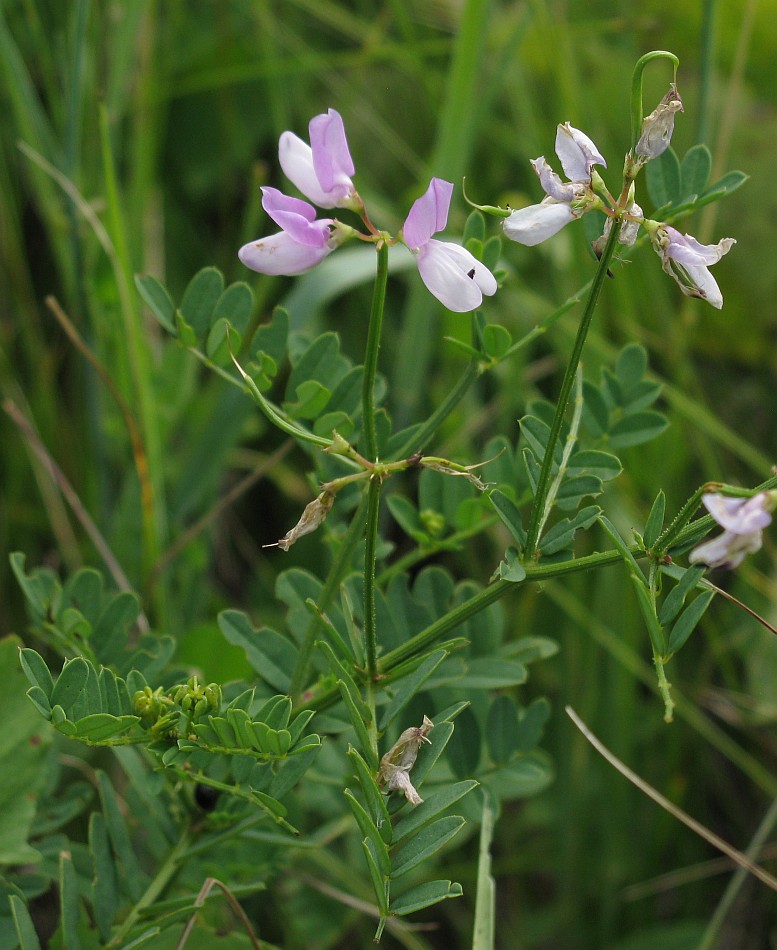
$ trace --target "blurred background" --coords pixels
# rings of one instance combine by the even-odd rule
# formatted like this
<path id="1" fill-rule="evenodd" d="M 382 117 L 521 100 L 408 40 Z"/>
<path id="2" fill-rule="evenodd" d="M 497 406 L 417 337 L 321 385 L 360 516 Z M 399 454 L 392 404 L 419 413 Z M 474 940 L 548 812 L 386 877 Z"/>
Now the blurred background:
<path id="1" fill-rule="evenodd" d="M 260 208 L 259 184 L 285 185 L 276 161 L 278 134 L 290 128 L 305 139 L 309 117 L 333 107 L 343 115 L 361 193 L 376 224 L 395 230 L 433 175 L 457 182 L 448 233 L 460 236 L 468 211 L 459 186 L 476 202 L 520 207 L 542 197 L 528 159 L 552 155 L 556 123 L 567 120 L 591 136 L 611 164 L 603 178 L 616 191 L 629 138 L 629 89 L 634 62 L 649 49 L 669 49 L 680 57 L 678 85 L 685 106 L 672 142 L 679 156 L 701 141 L 713 151 L 712 181 L 734 168 L 751 176 L 742 190 L 687 221 L 687 230 L 706 243 L 731 235 L 738 243 L 714 271 L 726 299 L 722 312 L 682 296 L 649 248 L 640 249 L 605 288 L 584 362 L 589 375 L 631 340 L 645 345 L 672 425 L 655 443 L 625 451 L 625 472 L 608 491 L 608 512 L 625 532 L 641 526 L 660 487 L 672 515 L 699 484 L 714 478 L 749 487 L 768 477 L 776 460 L 777 272 L 774 261 L 777 1 L 464 0 L 219 0 L 4 0 L 0 5 L 0 345 L 0 547 L 64 572 L 104 559 L 66 498 L 65 481 L 148 606 L 156 627 L 180 637 L 182 658 L 217 680 L 244 673 L 242 658 L 221 642 L 214 616 L 223 606 L 237 606 L 272 620 L 277 571 L 317 558 L 315 547 L 297 547 L 283 559 L 261 549 L 291 527 L 311 493 L 306 456 L 292 451 L 273 458 L 282 443 L 239 392 L 204 371 L 146 315 L 131 278 L 152 273 L 179 299 L 194 272 L 210 264 L 253 287 L 260 324 L 283 302 L 295 327 L 336 330 L 354 360 L 363 353 L 372 274 L 321 268 L 298 283 L 248 273 L 235 257 L 240 244 L 275 230 Z M 562 712 L 567 703 L 640 775 L 737 847 L 745 848 L 777 795 L 777 641 L 740 608 L 719 598 L 669 673 L 678 697 L 677 722 L 666 727 L 655 691 L 648 642 L 622 569 L 610 569 L 508 597 L 504 604 L 512 631 L 556 638 L 560 652 L 537 667 L 521 701 L 548 694 L 554 707 L 545 746 L 554 759 L 557 779 L 543 795 L 504 808 L 494 848 L 500 948 L 696 947 L 732 878 L 730 865 L 596 758 Z M 405 421 L 423 418 L 447 392 L 464 364 L 445 336 L 468 340 L 469 323 L 438 306 L 400 266 L 390 283 L 381 369 L 393 388 L 392 413 Z M 517 439 L 517 420 L 537 394 L 553 400 L 575 328 L 574 309 L 546 334 L 475 387 L 444 430 L 439 454 L 471 459 L 495 434 Z M 486 314 L 519 338 L 591 278 L 592 260 L 582 228 L 569 228 L 540 248 L 504 247 L 505 282 Z M 777 947 L 777 901 L 762 885 L 749 881 L 727 912 L 720 948 Z M 761 553 L 735 574 L 715 581 L 775 623 L 774 532 Z M 123 405 L 139 421 L 158 495 L 153 517 L 144 518 Z M 506 542 L 497 534 L 448 560 L 485 583 Z M 0 561 L 0 632 L 25 632 L 22 600 L 4 557 Z M 450 901 L 448 946 L 468 946 L 471 904 Z M 475 841 L 450 854 L 446 872 L 472 888 Z M 645 113 L 656 105 L 671 78 L 666 64 L 647 70 Z M 263 477 L 230 506 L 218 505 L 231 487 L 272 458 Z"/>

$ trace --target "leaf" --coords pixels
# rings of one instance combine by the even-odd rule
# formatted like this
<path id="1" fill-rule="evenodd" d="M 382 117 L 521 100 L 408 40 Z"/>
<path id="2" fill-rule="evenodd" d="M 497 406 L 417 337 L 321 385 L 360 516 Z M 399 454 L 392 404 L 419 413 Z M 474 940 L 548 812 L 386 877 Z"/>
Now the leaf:
<path id="1" fill-rule="evenodd" d="M 297 649 L 289 640 L 270 628 L 255 629 L 245 613 L 232 609 L 222 611 L 218 616 L 218 626 L 227 641 L 243 649 L 249 662 L 258 675 L 274 689 L 284 692 L 288 690 L 291 675 L 296 661 Z"/>
<path id="2" fill-rule="evenodd" d="M 477 720 L 470 708 L 465 708 L 457 718 L 456 728 L 452 741 L 448 743 L 446 757 L 454 774 L 460 778 L 475 774 L 481 755 L 481 733 Z M 431 732 L 430 739 L 435 736 L 436 729 Z"/>
<path id="3" fill-rule="evenodd" d="M 741 171 L 733 170 L 727 173 L 720 179 L 706 190 L 695 202 L 695 207 L 700 207 L 723 197 L 731 194 L 744 184 L 748 180 L 750 176 Z"/>
<path id="4" fill-rule="evenodd" d="M 108 777 L 101 769 L 96 774 L 100 799 L 108 833 L 113 851 L 123 872 L 121 880 L 133 901 L 138 901 L 147 884 L 147 877 L 141 870 L 131 844 L 129 831 L 122 815 L 117 796 Z"/>
<path id="5" fill-rule="evenodd" d="M 175 320 L 175 305 L 169 293 L 162 283 L 151 275 L 135 275 L 135 284 L 140 295 L 162 327 L 176 337 L 177 331 Z"/>
<path id="6" fill-rule="evenodd" d="M 30 608 L 36 620 L 43 621 L 55 605 L 61 591 L 55 574 L 51 570 L 43 568 L 35 570 L 28 575 L 25 571 L 25 555 L 20 552 L 13 552 L 9 558 L 12 570 Z"/>
<path id="7" fill-rule="evenodd" d="M 315 380 L 329 388 L 334 387 L 347 373 L 351 368 L 350 362 L 340 353 L 339 337 L 334 332 L 328 332 L 315 339 L 297 359 L 292 359 L 293 367 L 287 382 L 285 400 L 292 403 L 296 400 L 298 388 L 301 384 L 310 380 Z"/>
<path id="8" fill-rule="evenodd" d="M 542 554 L 547 555 L 554 554 L 567 548 L 573 543 L 575 534 L 578 529 L 585 529 L 591 526 L 596 520 L 601 510 L 598 506 L 590 506 L 580 510 L 572 519 L 563 519 L 548 530 L 541 540 L 539 547 Z"/>
<path id="9" fill-rule="evenodd" d="M 712 158 L 709 148 L 705 145 L 700 143 L 693 146 L 686 152 L 681 165 L 681 186 L 682 200 L 687 201 L 692 200 L 703 193 L 707 186 L 712 164 Z"/>
<path id="10" fill-rule="evenodd" d="M 715 596 L 715 591 L 708 590 L 698 595 L 683 611 L 674 625 L 669 637 L 668 652 L 673 655 L 684 645 L 699 622 Z"/>
<path id="11" fill-rule="evenodd" d="M 545 725 L 550 716 L 550 704 L 546 698 L 538 697 L 526 708 L 521 710 L 518 727 L 516 734 L 516 748 L 521 753 L 527 753 L 533 751 L 540 743 L 544 730 Z"/>
<path id="12" fill-rule="evenodd" d="M 621 448 L 638 445 L 651 440 L 662 434 L 668 426 L 668 420 L 661 413 L 651 410 L 643 410 L 620 418 L 611 428 L 609 438 L 609 444 L 616 448 Z"/>
<path id="13" fill-rule="evenodd" d="M 487 356 L 493 359 L 501 359 L 509 349 L 512 343 L 512 337 L 509 331 L 503 326 L 499 324 L 489 324 L 483 330 L 482 337 L 484 349 Z"/>
<path id="14" fill-rule="evenodd" d="M 396 879 L 416 867 L 441 848 L 444 844 L 455 836 L 465 824 L 465 819 L 459 816 L 448 816 L 436 820 L 424 827 L 416 834 L 395 850 L 392 849 L 392 879 Z"/>
<path id="15" fill-rule="evenodd" d="M 503 694 L 494 699 L 489 710 L 486 728 L 486 741 L 491 759 L 498 765 L 503 765 L 511 758 L 517 747 L 518 737 L 519 715 L 515 702 L 510 696 Z"/>
<path id="16" fill-rule="evenodd" d="M 501 520 L 512 536 L 519 548 L 523 548 L 526 543 L 527 536 L 522 524 L 521 514 L 514 502 L 502 492 L 494 488 L 486 493 L 487 499 Z"/>
<path id="17" fill-rule="evenodd" d="M 386 497 L 386 504 L 393 518 L 407 535 L 420 544 L 428 543 L 429 539 L 428 533 L 422 529 L 417 508 L 409 499 L 402 495 L 393 494 Z"/>
<path id="18" fill-rule="evenodd" d="M 32 685 L 38 686 L 49 700 L 51 696 L 54 681 L 46 663 L 38 653 L 30 648 L 22 648 L 19 652 L 20 661 L 25 674 Z"/>
<path id="19" fill-rule="evenodd" d="M 353 795 L 347 787 L 343 792 L 346 798 L 363 837 L 367 839 L 372 846 L 372 851 L 382 876 L 387 877 L 391 874 L 392 866 L 387 846 L 380 834 L 378 829 L 371 820 L 364 808 Z"/>
<path id="20" fill-rule="evenodd" d="M 615 366 L 615 373 L 622 385 L 625 393 L 644 377 L 648 364 L 647 353 L 644 347 L 637 343 L 630 343 L 623 348 L 617 358 Z"/>
<path id="21" fill-rule="evenodd" d="M 362 842 L 362 846 L 364 851 L 373 887 L 381 914 L 386 918 L 389 914 L 389 905 L 387 896 L 386 881 L 379 868 L 377 859 L 372 849 L 369 839 L 365 838 Z"/>
<path id="22" fill-rule="evenodd" d="M 349 745 L 348 755 L 351 760 L 371 819 L 380 832 L 382 838 L 387 844 L 391 844 L 393 832 L 385 797 L 378 787 L 374 774 L 375 770 L 371 771 L 362 755 L 353 747 Z"/>
<path id="23" fill-rule="evenodd" d="M 680 611 L 688 594 L 698 583 L 704 574 L 706 569 L 703 565 L 695 565 L 686 569 L 677 584 L 668 594 L 663 603 L 659 612 L 659 620 L 662 625 L 667 625 L 673 621 Z"/>
<path id="24" fill-rule="evenodd" d="M 3 698 L 3 728 L 0 732 L 0 761 L 6 764 L 3 781 L 0 785 L 0 865 L 33 863 L 40 860 L 40 854 L 26 843 L 35 818 L 39 790 L 46 779 L 45 763 L 48 757 L 51 735 L 50 727 L 46 724 L 24 694 L 25 674 L 16 660 L 21 642 L 13 635 L 0 640 L 0 694 Z"/>
<path id="25" fill-rule="evenodd" d="M 201 269 L 190 281 L 185 291 L 179 310 L 184 320 L 192 329 L 198 340 L 202 340 L 210 328 L 215 307 L 224 289 L 224 281 L 223 276 L 217 268 L 211 266 Z"/>
<path id="26" fill-rule="evenodd" d="M 571 455 L 567 471 L 571 475 L 581 475 L 585 474 L 595 476 L 603 481 L 608 481 L 618 476 L 622 470 L 622 466 L 618 457 L 610 453 L 598 450 L 581 450 L 575 452 Z"/>
<path id="27" fill-rule="evenodd" d="M 68 718 L 72 720 L 88 713 L 88 683 L 90 671 L 94 674 L 94 670 L 85 658 L 79 656 L 66 661 L 60 674 L 52 690 L 50 699 L 52 707 L 59 705 L 65 712 Z"/>
<path id="28" fill-rule="evenodd" d="M 654 545 L 662 530 L 665 516 L 665 507 L 666 501 L 664 493 L 661 489 L 658 493 L 647 518 L 643 535 L 643 543 L 648 550 Z"/>
<path id="29" fill-rule="evenodd" d="M 318 417 L 323 411 L 330 399 L 331 393 L 329 389 L 317 380 L 311 379 L 302 382 L 296 389 L 296 401 L 286 403 L 286 407 L 289 413 L 293 418 L 310 420 Z"/>
<path id="30" fill-rule="evenodd" d="M 408 812 L 397 824 L 394 829 L 394 845 L 398 846 L 412 835 L 416 834 L 425 825 L 479 785 L 477 781 L 471 779 L 449 785 L 438 791 Z"/>
<path id="31" fill-rule="evenodd" d="M 565 478 L 558 491 L 556 498 L 556 504 L 560 510 L 568 511 L 576 509 L 584 498 L 598 496 L 603 490 L 602 479 L 592 475 L 581 475 Z"/>
<path id="32" fill-rule="evenodd" d="M 248 327 L 254 305 L 254 299 L 253 294 L 248 284 L 241 281 L 229 285 L 219 297 L 215 305 L 212 318 L 213 322 L 223 319 L 227 321 L 237 332 L 242 337 Z"/>
<path id="33" fill-rule="evenodd" d="M 95 713 L 74 721 L 75 730 L 72 734 L 72 738 L 99 743 L 122 736 L 130 730 L 134 725 L 140 721 L 140 717 L 131 715 L 116 716 L 105 713 Z"/>
<path id="34" fill-rule="evenodd" d="M 645 171 L 648 194 L 656 209 L 669 205 L 678 204 L 682 198 L 681 189 L 681 174 L 680 163 L 674 150 L 670 147 L 662 154 L 648 163 Z"/>
<path id="35" fill-rule="evenodd" d="M 520 419 L 521 434 L 539 461 L 543 460 L 550 435 L 550 426 L 535 416 L 528 415 Z M 563 451 L 562 444 L 563 439 L 559 439 L 554 448 L 554 465 L 560 463 Z"/>
<path id="36" fill-rule="evenodd" d="M 360 707 L 364 705 L 360 698 L 355 694 L 352 686 L 342 680 L 338 680 L 337 685 L 342 697 L 352 725 L 361 746 L 369 758 L 371 768 L 377 770 L 379 764 L 371 743 L 365 724 L 362 712 Z"/>
<path id="37" fill-rule="evenodd" d="M 584 403 L 583 412 L 583 421 L 585 426 L 594 438 L 599 438 L 606 432 L 609 426 L 609 411 L 600 390 L 592 383 L 586 380 L 583 384 Z"/>
<path id="38" fill-rule="evenodd" d="M 273 312 L 271 323 L 262 325 L 258 328 L 254 337 L 253 354 L 264 353 L 273 360 L 277 370 L 286 355 L 289 325 L 289 315 L 283 308 L 276 308 Z"/>
<path id="39" fill-rule="evenodd" d="M 60 923 L 64 946 L 71 950 L 81 950 L 81 943 L 78 937 L 78 927 L 80 915 L 80 898 L 76 874 L 71 855 L 67 852 L 61 851 L 59 855 L 59 881 Z"/>
<path id="40" fill-rule="evenodd" d="M 15 895 L 9 896 L 9 902 L 21 950 L 41 950 L 41 946 L 27 907 L 21 899 Z"/>
<path id="41" fill-rule="evenodd" d="M 118 911 L 119 899 L 115 868 L 103 814 L 94 811 L 90 816 L 89 829 L 89 849 L 92 856 L 94 869 L 92 883 L 92 904 L 96 921 L 103 943 L 108 943 L 112 924 Z"/>
<path id="42" fill-rule="evenodd" d="M 505 553 L 505 557 L 499 566 L 499 578 L 505 580 L 515 583 L 519 583 L 525 579 L 526 575 L 526 570 L 520 559 L 519 552 L 514 548 L 509 548 Z"/>
<path id="43" fill-rule="evenodd" d="M 401 916 L 409 914 L 433 905 L 445 899 L 459 897 L 464 893 L 460 884 L 446 880 L 435 880 L 420 884 L 410 889 L 391 902 L 391 913 Z"/>
<path id="44" fill-rule="evenodd" d="M 399 685 L 383 712 L 379 725 L 380 732 L 384 731 L 387 727 L 405 707 L 418 692 L 426 681 L 448 655 L 447 651 L 439 650 L 426 657 L 414 671 L 399 681 Z"/>
<path id="45" fill-rule="evenodd" d="M 528 677 L 528 670 L 520 663 L 497 656 L 484 656 L 466 660 L 466 672 L 463 677 L 456 681 L 457 687 L 464 687 L 470 689 L 496 689 L 524 683 Z"/>

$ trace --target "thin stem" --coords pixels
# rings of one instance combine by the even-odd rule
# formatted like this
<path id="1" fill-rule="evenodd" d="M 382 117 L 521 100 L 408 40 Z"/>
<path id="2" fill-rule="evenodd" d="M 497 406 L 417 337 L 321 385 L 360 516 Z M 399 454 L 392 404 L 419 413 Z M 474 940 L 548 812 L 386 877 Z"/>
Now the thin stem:
<path id="1" fill-rule="evenodd" d="M 526 555 L 527 559 L 535 558 L 546 501 L 550 488 L 555 447 L 558 441 L 571 391 L 573 386 L 585 341 L 589 330 L 598 298 L 613 255 L 620 231 L 620 222 L 616 220 L 612 225 L 606 246 L 599 262 L 597 271 L 592 282 L 586 306 L 580 322 L 572 353 L 565 372 L 547 444 L 533 504 L 527 538 Z"/>
<path id="2" fill-rule="evenodd" d="M 364 629 L 367 672 L 370 679 L 374 678 L 377 671 L 377 617 L 375 595 L 375 586 L 379 511 L 382 482 L 380 477 L 374 476 L 370 479 L 368 488 L 364 582 Z"/>
<path id="3" fill-rule="evenodd" d="M 184 855 L 191 842 L 191 833 L 189 829 L 185 829 L 169 853 L 145 892 L 131 910 L 106 947 L 109 948 L 122 946 L 133 929 L 137 924 L 144 910 L 154 903 L 177 873 Z"/>
<path id="4" fill-rule="evenodd" d="M 388 246 L 384 241 L 377 245 L 377 271 L 373 294 L 366 350 L 362 396 L 365 454 L 370 461 L 377 459 L 377 436 L 375 422 L 374 390 L 381 336 L 388 270 Z"/>

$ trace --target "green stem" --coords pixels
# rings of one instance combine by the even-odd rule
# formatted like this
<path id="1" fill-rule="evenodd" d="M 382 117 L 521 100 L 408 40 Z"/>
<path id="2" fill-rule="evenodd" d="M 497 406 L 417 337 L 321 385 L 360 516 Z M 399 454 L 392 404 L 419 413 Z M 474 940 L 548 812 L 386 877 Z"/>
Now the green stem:
<path id="1" fill-rule="evenodd" d="M 677 56 L 670 52 L 658 50 L 650 52 L 642 56 L 635 65 L 632 80 L 630 105 L 631 123 L 631 149 L 635 147 L 640 137 L 644 115 L 643 110 L 643 99 L 642 95 L 643 85 L 643 73 L 645 68 L 650 61 L 659 58 L 669 59 L 674 64 L 674 77 L 676 77 L 679 60 Z"/>
<path id="2" fill-rule="evenodd" d="M 192 840 L 191 830 L 186 828 L 168 855 L 144 893 L 136 903 L 106 947 L 110 948 L 122 946 L 136 925 L 144 910 L 154 903 L 167 886 L 178 871 L 183 857 Z"/>
<path id="3" fill-rule="evenodd" d="M 377 670 L 377 617 L 375 595 L 375 586 L 379 511 L 382 482 L 379 477 L 373 476 L 370 480 L 368 490 L 364 582 L 364 628 L 366 663 L 369 679 L 375 678 Z"/>
<path id="4" fill-rule="evenodd" d="M 384 241 L 377 246 L 377 271 L 373 294 L 366 350 L 362 396 L 365 455 L 371 461 L 377 460 L 377 438 L 375 420 L 374 390 L 381 336 L 388 270 L 388 245 Z"/>
<path id="5" fill-rule="evenodd" d="M 620 231 L 620 221 L 614 220 L 612 225 L 607 243 L 600 259 L 597 271 L 592 281 L 586 305 L 578 329 L 571 356 L 565 372 L 543 460 L 532 509 L 527 537 L 526 558 L 533 559 L 538 554 L 536 550 L 547 498 L 550 489 L 555 448 L 559 438 L 567 406 L 579 363 L 601 289 L 613 255 Z"/>

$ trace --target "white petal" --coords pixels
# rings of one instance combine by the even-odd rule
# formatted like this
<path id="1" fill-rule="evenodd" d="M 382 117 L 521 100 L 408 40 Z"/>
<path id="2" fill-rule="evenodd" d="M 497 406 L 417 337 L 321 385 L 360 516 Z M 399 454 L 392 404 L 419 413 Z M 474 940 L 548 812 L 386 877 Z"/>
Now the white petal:
<path id="1" fill-rule="evenodd" d="M 547 199 L 541 203 L 515 211 L 503 221 L 503 231 L 508 238 L 526 246 L 534 246 L 554 235 L 575 218 L 570 205 L 564 202 L 557 202 L 552 199 Z"/>
<path id="2" fill-rule="evenodd" d="M 251 269 L 263 274 L 274 276 L 295 276 L 305 272 L 315 266 L 331 252 L 331 246 L 314 247 L 296 242 L 284 231 L 244 245 L 238 252 L 238 256 L 242 263 Z"/>
<path id="3" fill-rule="evenodd" d="M 279 162 L 287 178 L 311 201 L 318 206 L 324 208 L 330 208 L 335 207 L 335 198 L 321 187 L 313 165 L 312 148 L 292 132 L 286 131 L 280 136 L 279 145 Z"/>
<path id="4" fill-rule="evenodd" d="M 555 148 L 565 173 L 572 182 L 590 182 L 592 166 L 598 164 L 605 168 L 607 167 L 605 160 L 591 139 L 581 131 L 573 127 L 568 123 L 558 124 Z"/>
<path id="5" fill-rule="evenodd" d="M 434 240 L 431 240 L 417 252 L 416 257 L 420 275 L 428 290 L 449 309 L 454 312 L 468 312 L 477 308 L 482 302 L 483 291 L 490 295 L 496 291 L 496 282 L 492 275 L 464 249 L 457 246 Z M 467 270 L 462 267 L 462 263 L 473 265 Z"/>

